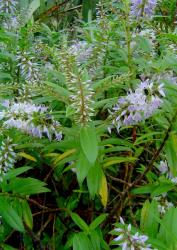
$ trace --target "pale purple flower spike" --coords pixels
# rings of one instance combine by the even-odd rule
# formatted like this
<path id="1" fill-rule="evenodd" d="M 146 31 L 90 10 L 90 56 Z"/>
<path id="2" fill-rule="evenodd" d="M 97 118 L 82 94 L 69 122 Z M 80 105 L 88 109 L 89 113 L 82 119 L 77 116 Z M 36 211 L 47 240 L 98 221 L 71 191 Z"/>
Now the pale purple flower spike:
<path id="1" fill-rule="evenodd" d="M 55 120 L 46 107 L 42 105 L 36 105 L 31 102 L 13 102 L 11 103 L 5 103 L 4 107 L 5 109 L 4 110 L 0 112 L 0 120 L 3 120 L 3 126 L 6 128 L 15 128 L 35 137 L 41 138 L 45 135 L 49 140 L 53 140 L 51 139 L 54 138 L 58 141 L 62 139 L 61 126 L 59 122 Z"/>
<path id="2" fill-rule="evenodd" d="M 146 16 L 150 18 L 153 16 L 154 12 L 157 2 L 157 0 L 131 0 L 131 15 L 138 18 L 138 17 L 142 16 Z"/>
<path id="3" fill-rule="evenodd" d="M 163 102 L 163 101 L 162 97 L 166 97 L 163 88 L 163 84 L 155 84 L 148 79 L 139 84 L 135 91 L 130 90 L 128 94 L 125 96 L 119 98 L 117 104 L 113 107 L 113 111 L 111 112 L 112 120 L 112 125 L 116 127 L 118 131 L 122 126 L 126 126 L 135 125 L 142 121 L 152 116 L 157 109 L 159 109 Z"/>

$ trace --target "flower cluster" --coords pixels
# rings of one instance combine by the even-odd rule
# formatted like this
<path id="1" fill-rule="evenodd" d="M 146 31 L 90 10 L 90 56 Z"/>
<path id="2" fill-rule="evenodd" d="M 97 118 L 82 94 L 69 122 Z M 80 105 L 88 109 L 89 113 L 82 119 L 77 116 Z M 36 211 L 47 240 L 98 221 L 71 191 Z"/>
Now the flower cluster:
<path id="1" fill-rule="evenodd" d="M 173 203 L 168 201 L 166 198 L 166 193 L 165 195 L 159 196 L 154 197 L 154 201 L 155 199 L 158 203 L 158 210 L 162 217 L 171 207 L 175 206 L 174 205 Z"/>
<path id="2" fill-rule="evenodd" d="M 121 248 L 122 246 L 122 250 L 152 250 L 152 249 L 151 245 L 146 243 L 146 242 L 148 239 L 149 238 L 145 235 L 140 235 L 137 231 L 134 235 L 131 231 L 131 224 L 127 225 L 126 226 L 122 218 L 120 218 L 121 226 L 120 228 L 116 228 L 114 231 L 119 234 L 114 240 Z"/>
<path id="3" fill-rule="evenodd" d="M 87 61 L 90 57 L 92 53 L 93 48 L 91 47 L 93 46 L 89 46 L 89 44 L 85 41 L 75 41 L 71 47 L 69 48 L 69 52 L 75 56 L 77 61 L 78 65 L 80 65 L 87 62 Z"/>
<path id="4" fill-rule="evenodd" d="M 177 85 L 177 77 L 175 73 L 176 72 L 171 71 L 173 70 L 170 70 L 166 71 L 158 75 L 159 76 L 154 75 L 154 78 L 157 78 L 159 81 L 164 82 L 170 82 L 168 83 Z"/>
<path id="5" fill-rule="evenodd" d="M 58 121 L 54 120 L 53 116 L 48 112 L 47 107 L 40 105 L 36 105 L 29 102 L 13 102 L 12 104 L 8 103 L 5 103 L 6 109 L 1 112 L 0 113 L 0 118 L 4 120 L 2 125 L 6 128 L 16 128 L 22 131 L 35 137 L 43 138 L 42 137 L 43 135 L 47 136 L 50 141 L 54 138 L 57 140 L 61 140 L 62 138 L 62 134 L 60 130 L 60 124 Z"/>
<path id="6" fill-rule="evenodd" d="M 177 177 L 174 177 L 170 170 L 169 169 L 167 162 L 168 161 L 160 161 L 160 164 L 158 168 L 161 173 L 162 174 L 166 174 L 166 178 L 170 180 L 172 183 L 177 184 Z"/>
<path id="7" fill-rule="evenodd" d="M 77 67 L 77 61 L 76 57 L 72 54 L 68 53 L 64 52 L 66 53 L 61 53 L 61 57 L 63 72 L 65 76 L 68 89 L 70 91 L 71 95 L 70 94 L 71 103 L 70 107 L 74 112 L 75 122 L 79 124 L 85 124 L 89 121 L 91 120 L 91 116 L 93 116 L 93 100 L 92 98 L 94 93 L 92 88 L 91 86 L 91 82 L 88 78 L 84 71 L 83 71 Z"/>
<path id="8" fill-rule="evenodd" d="M 17 60 L 18 64 L 17 66 L 20 68 L 21 74 L 27 82 L 31 84 L 35 84 L 39 82 L 40 76 L 39 70 L 39 66 L 35 61 L 35 60 L 34 56 L 30 56 L 32 55 L 28 52 L 24 51 L 25 52 L 19 52 L 17 56 Z"/>
<path id="9" fill-rule="evenodd" d="M 19 17 L 17 15 L 17 5 L 18 5 L 17 1 L 13 0 L 1 0 L 0 3 L 0 13 L 5 13 L 6 15 L 2 18 L 3 20 L 2 25 L 5 29 L 10 30 L 14 30 L 18 28 L 19 24 Z"/>
<path id="10" fill-rule="evenodd" d="M 114 107 L 112 112 L 111 113 L 112 119 L 112 123 L 117 129 L 119 132 L 120 127 L 125 126 L 131 125 L 135 125 L 140 122 L 152 116 L 155 111 L 161 106 L 163 102 L 161 97 L 162 97 L 166 96 L 163 90 L 163 84 L 157 85 L 150 81 L 151 80 L 147 80 L 145 81 L 140 83 L 138 87 L 136 88 L 134 92 L 131 89 L 127 96 L 121 97 L 119 98 L 117 103 Z"/>
<path id="11" fill-rule="evenodd" d="M 131 12 L 130 12 L 132 16 L 138 18 L 144 15 L 144 16 L 151 17 L 153 16 L 154 12 L 157 2 L 157 0 L 131 0 Z"/>
<path id="12" fill-rule="evenodd" d="M 1 179 L 3 175 L 9 171 L 11 169 L 12 169 L 16 160 L 17 156 L 14 150 L 15 143 L 14 145 L 9 137 L 3 141 L 2 142 L 0 148 L 0 179 Z"/>
<path id="13" fill-rule="evenodd" d="M 0 12 L 4 12 L 5 13 L 14 15 L 16 12 L 17 1 L 13 0 L 1 0 L 0 3 Z"/>

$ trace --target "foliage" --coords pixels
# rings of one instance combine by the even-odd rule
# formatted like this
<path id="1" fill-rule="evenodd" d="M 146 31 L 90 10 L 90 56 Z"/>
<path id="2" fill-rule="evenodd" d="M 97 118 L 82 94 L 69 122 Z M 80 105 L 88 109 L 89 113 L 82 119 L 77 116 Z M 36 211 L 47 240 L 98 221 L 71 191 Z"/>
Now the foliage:
<path id="1" fill-rule="evenodd" d="M 156 0 L 94 1 L 43 1 L 32 0 L 19 1 L 0 0 L 0 151 L 0 249 L 41 249 L 76 250 L 143 249 L 176 250 L 177 246 L 177 210 L 176 206 L 177 196 L 177 109 L 177 32 L 176 23 L 177 1 Z"/>

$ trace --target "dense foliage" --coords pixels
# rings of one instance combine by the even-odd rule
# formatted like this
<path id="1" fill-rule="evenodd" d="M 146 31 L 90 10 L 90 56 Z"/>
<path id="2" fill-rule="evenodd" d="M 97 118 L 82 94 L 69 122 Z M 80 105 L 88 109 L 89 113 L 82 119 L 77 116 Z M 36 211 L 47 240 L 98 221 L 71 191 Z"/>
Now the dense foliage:
<path id="1" fill-rule="evenodd" d="M 111 0 L 90 1 L 0 0 L 0 174 L 0 249 L 9 250 L 13 249 L 102 250 L 118 249 L 127 250 L 177 250 L 177 242 L 177 121 L 177 0 Z"/>

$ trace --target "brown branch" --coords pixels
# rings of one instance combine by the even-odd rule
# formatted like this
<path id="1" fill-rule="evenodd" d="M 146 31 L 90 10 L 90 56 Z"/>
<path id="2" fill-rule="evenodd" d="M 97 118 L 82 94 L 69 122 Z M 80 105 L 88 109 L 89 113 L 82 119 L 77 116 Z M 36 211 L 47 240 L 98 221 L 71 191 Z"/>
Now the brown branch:
<path id="1" fill-rule="evenodd" d="M 65 0 L 65 1 L 57 5 L 52 7 L 45 12 L 40 15 L 36 18 L 36 20 L 40 20 L 53 13 L 54 12 L 58 11 L 61 7 L 65 5 L 72 0 Z"/>
<path id="2" fill-rule="evenodd" d="M 33 214 L 33 217 L 37 216 L 41 214 L 48 213 L 56 213 L 60 211 L 68 212 L 66 211 L 69 211 L 65 208 L 56 208 L 52 209 L 48 208 L 47 210 L 42 210 L 44 211 L 37 212 Z"/>
<path id="3" fill-rule="evenodd" d="M 106 174 L 107 177 L 116 182 L 118 182 L 124 184 L 128 186 L 131 185 L 131 184 L 123 180 L 112 176 L 108 174 Z"/>
<path id="4" fill-rule="evenodd" d="M 33 204 L 37 206 L 42 209 L 49 209 L 49 208 L 40 204 L 36 201 L 30 198 L 27 198 L 28 201 Z"/>
<path id="5" fill-rule="evenodd" d="M 154 163 L 158 158 L 168 139 L 174 123 L 176 121 L 177 113 L 177 109 L 174 115 L 171 120 L 170 124 L 167 130 L 163 140 L 158 150 L 156 151 L 155 152 L 148 166 L 143 172 L 142 174 L 141 174 L 128 186 L 127 187 L 120 195 L 120 197 L 119 201 L 118 201 L 110 212 L 107 218 L 103 224 L 102 223 L 102 227 L 105 227 L 108 223 L 111 218 L 112 218 L 116 213 L 118 218 L 123 208 L 123 204 L 125 199 L 129 192 L 131 188 L 138 184 L 140 182 L 141 182 L 144 177 L 148 172 L 152 170 Z"/>
<path id="6" fill-rule="evenodd" d="M 37 233 L 36 235 L 39 239 L 42 233 L 45 229 L 49 223 L 50 223 L 53 218 L 53 216 L 54 215 L 50 214 L 47 220 L 41 228 Z"/>

